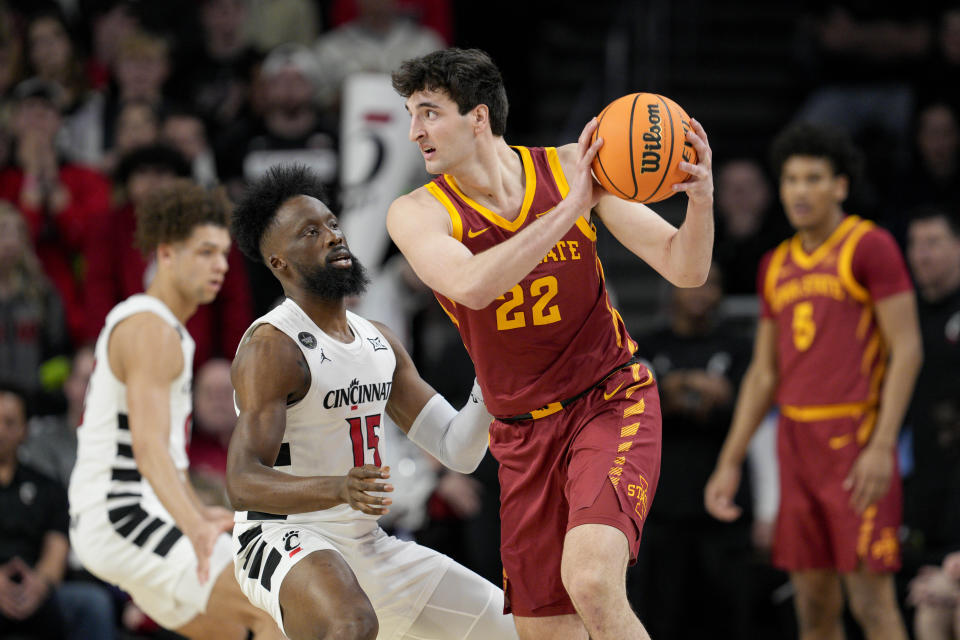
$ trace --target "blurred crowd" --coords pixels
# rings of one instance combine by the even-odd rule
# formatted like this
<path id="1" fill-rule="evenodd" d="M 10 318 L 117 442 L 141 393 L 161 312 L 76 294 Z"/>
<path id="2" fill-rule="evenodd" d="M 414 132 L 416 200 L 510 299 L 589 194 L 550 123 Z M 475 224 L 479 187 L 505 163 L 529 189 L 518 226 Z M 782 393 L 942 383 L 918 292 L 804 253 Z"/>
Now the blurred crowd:
<path id="1" fill-rule="evenodd" d="M 327 180 L 334 209 L 351 198 L 343 187 L 344 85 L 359 72 L 388 73 L 402 60 L 454 43 L 452 2 L 444 0 L 177 0 L 159 3 L 128 0 L 0 1 L 0 381 L 23 392 L 26 404 L 0 402 L 0 467 L 11 455 L 43 476 L 45 501 L 64 512 L 49 519 L 49 531 L 65 531 L 65 487 L 74 461 L 86 384 L 93 367 L 93 345 L 109 309 L 150 282 L 154 266 L 133 247 L 134 209 L 154 190 L 183 175 L 234 196 L 272 165 L 289 160 L 309 165 Z M 901 596 L 907 612 L 922 611 L 923 640 L 960 638 L 960 556 L 960 500 L 960 92 L 960 6 L 850 2 L 814 3 L 798 27 L 797 56 L 808 91 L 794 118 L 843 125 L 861 142 L 866 161 L 847 210 L 885 224 L 903 245 L 917 288 L 926 361 L 900 445 L 907 490 Z M 746 516 L 729 525 L 710 519 L 701 494 L 729 424 L 739 381 L 750 358 L 756 269 L 762 255 L 790 234 L 763 158 L 729 155 L 715 158 L 717 239 L 714 270 L 703 288 L 667 291 L 658 329 L 633 332 L 659 379 L 664 417 L 663 472 L 637 564 L 628 577 L 631 597 L 654 638 L 795 637 L 788 580 L 768 565 L 772 521 L 777 510 L 772 428 L 761 430 L 751 454 L 751 479 L 741 491 Z M 232 249 L 227 278 L 217 301 L 199 310 L 187 326 L 196 342 L 191 477 L 204 499 L 223 505 L 226 450 L 235 420 L 229 364 L 243 330 L 282 294 L 265 269 Z M 398 505 L 386 524 L 393 532 L 436 547 L 499 585 L 497 467 L 489 456 L 471 477 L 446 471 L 414 449 L 398 444 L 394 449 Z M 456 406 L 465 402 L 474 373 L 456 331 L 401 257 L 388 249 L 374 255 L 374 283 L 357 312 L 387 322 L 406 343 L 425 378 Z M 164 636 L 120 592 L 98 582 L 68 558 L 64 580 L 52 595 L 76 638 Z M 18 526 L 17 511 L 5 511 L 0 521 L 0 597 L 15 585 L 33 585 L 31 563 L 40 558 L 44 532 Z M 30 601 L 36 613 L 55 591 L 40 585 Z M 412 166 L 404 187 L 425 179 Z M 30 535 L 28 552 L 12 541 Z"/>

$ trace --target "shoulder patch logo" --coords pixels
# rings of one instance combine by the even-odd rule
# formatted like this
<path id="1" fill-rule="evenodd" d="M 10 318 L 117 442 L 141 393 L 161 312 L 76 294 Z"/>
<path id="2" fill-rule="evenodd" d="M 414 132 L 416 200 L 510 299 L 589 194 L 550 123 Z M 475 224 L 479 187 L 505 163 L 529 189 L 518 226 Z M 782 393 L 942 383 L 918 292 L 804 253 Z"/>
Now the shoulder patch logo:
<path id="1" fill-rule="evenodd" d="M 316 337 L 311 334 L 307 332 L 300 332 L 298 335 L 298 339 L 302 345 L 309 349 L 313 349 L 317 347 L 317 341 Z"/>
<path id="2" fill-rule="evenodd" d="M 382 341 L 379 336 L 371 338 L 366 338 L 372 346 L 374 351 L 384 350 L 388 350 L 388 348 Z"/>

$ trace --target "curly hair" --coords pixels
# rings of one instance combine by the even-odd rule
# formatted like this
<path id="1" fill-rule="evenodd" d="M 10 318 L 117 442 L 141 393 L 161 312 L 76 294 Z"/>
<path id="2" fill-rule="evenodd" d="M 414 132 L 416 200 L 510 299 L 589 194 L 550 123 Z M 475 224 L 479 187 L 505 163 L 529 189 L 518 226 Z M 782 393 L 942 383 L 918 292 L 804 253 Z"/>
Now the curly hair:
<path id="1" fill-rule="evenodd" d="M 405 99 L 420 90 L 445 91 L 458 106 L 459 114 L 464 115 L 479 104 L 484 104 L 488 107 L 492 134 L 499 136 L 504 136 L 509 105 L 500 71 L 487 53 L 478 49 L 448 48 L 403 62 L 398 70 L 392 74 L 393 88 Z"/>
<path id="2" fill-rule="evenodd" d="M 191 235 L 195 227 L 205 225 L 229 228 L 231 205 L 223 189 L 209 190 L 187 179 L 177 179 L 171 185 L 155 190 L 136 210 L 136 227 L 135 242 L 138 248 L 147 255 L 162 243 L 170 243 L 185 240 Z"/>
<path id="3" fill-rule="evenodd" d="M 327 193 L 319 176 L 303 164 L 274 165 L 264 175 L 249 186 L 234 212 L 232 218 L 231 231 L 241 251 L 252 260 L 262 262 L 261 242 L 265 233 L 274 220 L 278 211 L 282 205 L 292 198 L 301 195 L 313 197 L 326 203 Z"/>
<path id="4" fill-rule="evenodd" d="M 831 164 L 836 175 L 845 175 L 852 185 L 859 181 L 863 166 L 862 156 L 847 133 L 841 129 L 825 125 L 802 122 L 788 127 L 775 138 L 771 146 L 771 164 L 774 173 L 779 180 L 784 165 L 791 156 L 803 156 L 827 159 Z"/>

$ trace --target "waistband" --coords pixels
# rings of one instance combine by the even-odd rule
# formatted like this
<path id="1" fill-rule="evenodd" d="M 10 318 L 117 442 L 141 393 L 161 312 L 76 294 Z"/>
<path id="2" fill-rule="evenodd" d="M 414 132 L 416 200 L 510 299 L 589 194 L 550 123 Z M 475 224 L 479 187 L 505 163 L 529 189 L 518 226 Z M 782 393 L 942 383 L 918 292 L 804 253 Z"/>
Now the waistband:
<path id="1" fill-rule="evenodd" d="M 545 406 L 527 413 L 503 418 L 497 418 L 500 422 L 513 423 L 528 420 L 534 420 L 543 418 L 558 412 L 569 406 L 606 381 L 606 379 L 625 368 L 641 362 L 641 358 L 635 353 L 628 361 L 618 365 L 604 375 L 593 384 L 575 395 L 563 400 L 556 402 L 552 402 Z"/>

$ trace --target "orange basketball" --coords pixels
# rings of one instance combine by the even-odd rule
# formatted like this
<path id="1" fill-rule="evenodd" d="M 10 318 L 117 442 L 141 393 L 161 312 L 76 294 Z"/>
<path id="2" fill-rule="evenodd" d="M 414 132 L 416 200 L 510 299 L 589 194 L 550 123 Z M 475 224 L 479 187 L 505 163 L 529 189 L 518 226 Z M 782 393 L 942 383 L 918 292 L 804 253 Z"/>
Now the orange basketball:
<path id="1" fill-rule="evenodd" d="M 690 129 L 690 118 L 682 108 L 669 98 L 651 93 L 634 93 L 619 98 L 610 103 L 598 116 L 599 124 L 592 139 L 599 135 L 604 142 L 592 164 L 593 174 L 606 191 L 623 199 L 644 203 L 661 201 L 673 195 L 672 185 L 686 180 L 690 175 L 677 167 L 681 160 L 697 164 L 697 152 L 686 137 L 686 131 Z"/>

